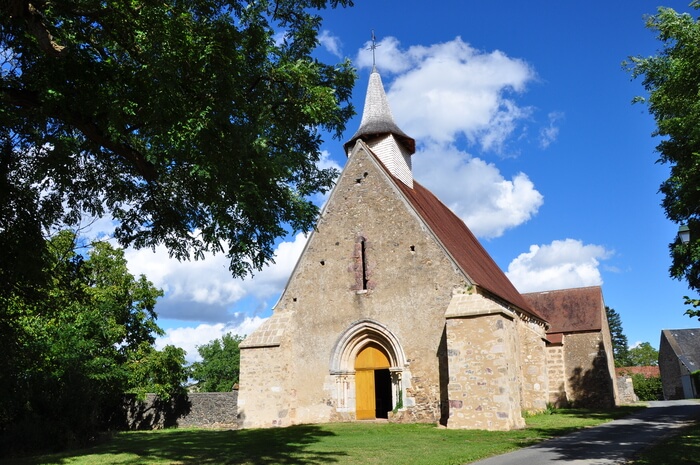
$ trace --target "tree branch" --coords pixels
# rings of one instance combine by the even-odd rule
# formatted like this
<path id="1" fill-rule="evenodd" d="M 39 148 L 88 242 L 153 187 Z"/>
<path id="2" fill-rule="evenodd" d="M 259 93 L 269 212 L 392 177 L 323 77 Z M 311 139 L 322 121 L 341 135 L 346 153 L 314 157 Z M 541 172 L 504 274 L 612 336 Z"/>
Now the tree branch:
<path id="1" fill-rule="evenodd" d="M 116 141 L 107 136 L 97 124 L 74 111 L 64 114 L 50 114 L 49 116 L 66 123 L 78 130 L 89 140 L 119 156 L 130 163 L 147 182 L 152 182 L 156 180 L 158 175 L 154 165 L 145 159 L 144 155 L 127 143 Z M 26 109 L 41 109 L 42 105 L 37 94 L 33 92 L 15 89 L 1 89 L 0 94 L 0 100 L 4 101 L 15 107 Z"/>

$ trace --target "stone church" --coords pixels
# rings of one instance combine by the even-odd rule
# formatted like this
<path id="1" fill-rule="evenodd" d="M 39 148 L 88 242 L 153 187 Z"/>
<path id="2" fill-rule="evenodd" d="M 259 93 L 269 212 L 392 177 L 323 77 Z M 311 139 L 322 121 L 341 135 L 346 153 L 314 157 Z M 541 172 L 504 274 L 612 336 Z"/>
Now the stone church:
<path id="1" fill-rule="evenodd" d="M 543 410 L 549 400 L 546 340 L 547 320 L 517 291 L 465 224 L 429 191 L 413 179 L 411 157 L 415 151 L 415 141 L 395 124 L 379 74 L 374 69 L 370 77 L 360 128 L 344 146 L 348 159 L 271 317 L 240 344 L 239 417 L 243 428 L 383 418 L 399 422 L 433 422 L 452 428 L 506 430 L 525 426 L 521 412 Z"/>

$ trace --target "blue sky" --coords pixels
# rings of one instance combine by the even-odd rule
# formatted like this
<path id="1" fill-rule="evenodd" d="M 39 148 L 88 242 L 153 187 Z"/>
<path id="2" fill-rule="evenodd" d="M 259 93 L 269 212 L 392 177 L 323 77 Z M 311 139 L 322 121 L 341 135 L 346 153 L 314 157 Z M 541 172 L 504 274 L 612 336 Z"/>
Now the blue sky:
<path id="1" fill-rule="evenodd" d="M 367 47 L 373 29 L 377 39 L 376 60 L 397 124 L 419 144 L 413 159 L 415 178 L 435 193 L 464 220 L 521 292 L 601 284 L 606 304 L 618 312 L 631 345 L 644 340 L 658 348 L 661 329 L 697 327 L 700 323 L 684 315 L 683 295 L 691 294 L 684 283 L 670 279 L 668 246 L 678 227 L 664 218 L 658 187 L 668 174 L 668 167 L 656 164 L 654 122 L 643 105 L 631 105 L 632 98 L 643 93 L 640 81 L 633 81 L 620 64 L 630 55 L 653 55 L 661 45 L 644 25 L 643 15 L 654 13 L 660 4 L 697 15 L 684 1 L 627 0 L 575 2 L 551 1 L 457 1 L 377 0 L 357 2 L 354 8 L 325 11 L 319 58 L 330 63 L 348 56 L 359 70 L 353 99 L 359 116 L 349 122 L 343 141 L 326 139 L 324 164 L 341 168 L 346 160 L 341 146 L 359 125 L 372 59 Z M 156 308 L 167 334 L 158 344 L 173 343 L 186 348 L 190 361 L 197 357 L 195 347 L 229 331 L 246 335 L 270 314 L 305 241 L 300 235 L 280 241 L 276 264 L 244 281 L 230 279 L 224 257 L 211 257 L 203 262 L 179 263 L 168 259 L 163 250 L 126 251 L 132 272 L 144 274 L 167 293 Z"/>

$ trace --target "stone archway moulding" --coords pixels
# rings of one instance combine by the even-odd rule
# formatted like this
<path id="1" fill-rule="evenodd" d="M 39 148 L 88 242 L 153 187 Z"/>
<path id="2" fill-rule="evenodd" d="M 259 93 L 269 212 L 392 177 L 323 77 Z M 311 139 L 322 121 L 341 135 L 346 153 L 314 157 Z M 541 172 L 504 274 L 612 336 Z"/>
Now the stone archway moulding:
<path id="1" fill-rule="evenodd" d="M 330 366 L 330 374 L 338 374 L 355 373 L 354 365 L 357 354 L 370 343 L 374 343 L 380 346 L 388 356 L 392 371 L 401 370 L 406 366 L 406 358 L 397 337 L 384 325 L 371 319 L 362 319 L 351 324 L 341 335 L 336 342 L 331 355 Z"/>

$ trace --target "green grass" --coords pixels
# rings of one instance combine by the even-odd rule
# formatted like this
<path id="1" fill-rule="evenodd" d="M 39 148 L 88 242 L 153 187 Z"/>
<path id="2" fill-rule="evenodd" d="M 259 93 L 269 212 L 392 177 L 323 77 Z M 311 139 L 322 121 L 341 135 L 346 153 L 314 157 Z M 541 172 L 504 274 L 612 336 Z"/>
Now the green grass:
<path id="1" fill-rule="evenodd" d="M 376 464 L 444 465 L 461 464 L 534 444 L 548 438 L 625 416 L 635 411 L 636 407 L 621 407 L 610 411 L 582 410 L 558 410 L 554 413 L 527 417 L 527 429 L 505 432 L 493 432 L 466 430 L 452 430 L 425 424 L 398 424 L 357 422 L 319 425 L 300 425 L 287 428 L 248 430 L 172 429 L 167 430 L 119 433 L 90 448 L 58 454 L 3 461 L 8 465 L 187 465 L 201 464 L 210 465 L 334 464 L 343 465 Z"/>
<path id="2" fill-rule="evenodd" d="M 694 464 L 700 464 L 700 421 L 682 431 L 681 433 L 669 438 L 662 442 L 638 455 L 631 463 L 635 465 L 671 465 Z"/>

